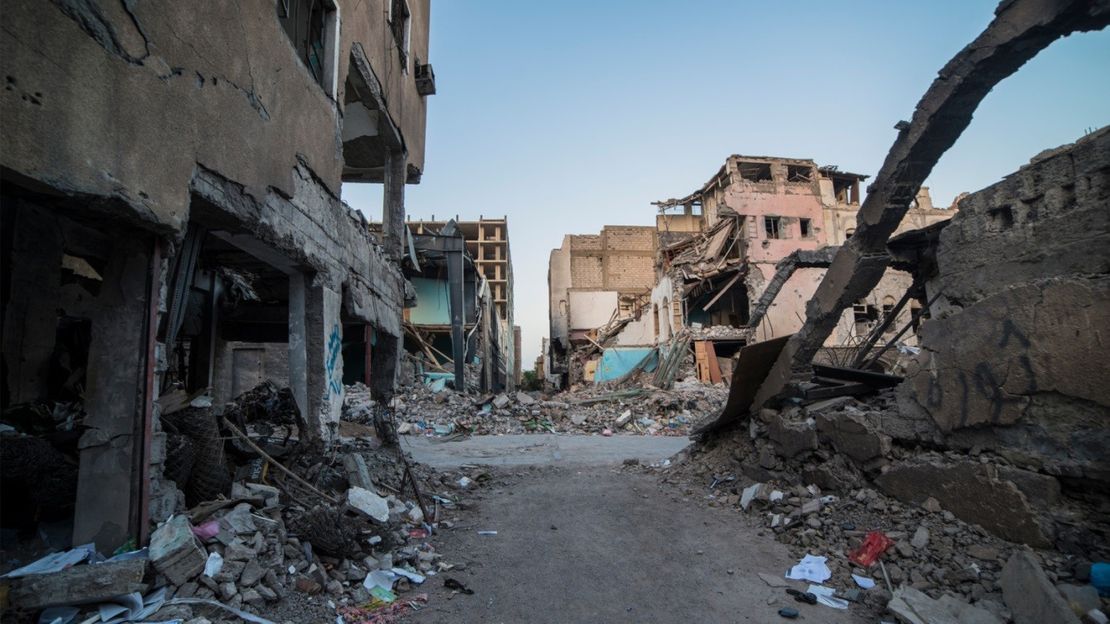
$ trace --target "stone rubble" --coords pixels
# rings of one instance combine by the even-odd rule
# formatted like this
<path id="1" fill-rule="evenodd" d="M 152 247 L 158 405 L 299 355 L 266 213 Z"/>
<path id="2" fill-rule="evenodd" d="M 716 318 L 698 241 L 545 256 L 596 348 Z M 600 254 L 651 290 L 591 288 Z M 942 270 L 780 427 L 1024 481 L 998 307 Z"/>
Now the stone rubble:
<path id="1" fill-rule="evenodd" d="M 807 554 L 826 556 L 833 575 L 826 585 L 846 590 L 855 587 L 852 573 L 877 581 L 874 589 L 863 592 L 864 601 L 878 615 L 892 599 L 891 589 L 904 591 L 895 607 L 947 614 L 930 621 L 1021 622 L 1020 613 L 1027 608 L 1005 594 L 1008 573 L 1015 560 L 1026 562 L 1024 574 L 1043 577 L 1038 590 L 1051 589 L 1057 604 L 1075 602 L 1075 613 L 1087 613 L 1093 602 L 1082 600 L 1071 586 L 1089 587 L 1078 576 L 1093 561 L 1106 560 L 1110 545 L 1096 537 L 1085 539 L 1085 548 L 1072 548 L 1077 536 L 1107 535 L 1105 508 L 1061 495 L 1056 479 L 1013 466 L 1006 457 L 979 448 L 970 453 L 901 447 L 881 432 L 884 419 L 896 418 L 894 398 L 888 390 L 866 398 L 839 397 L 810 405 L 761 410 L 746 426 L 703 440 L 675 457 L 670 467 L 632 467 L 661 473 L 662 482 L 680 487 L 688 497 L 702 498 L 708 505 L 736 509 L 784 544 L 799 558 Z M 848 556 L 870 531 L 883 531 L 894 543 L 881 557 L 890 587 L 879 564 L 866 569 L 852 563 Z M 1033 551 L 1004 537 L 1023 536 L 1039 540 L 1043 534 L 1024 530 L 1028 525 L 1046 529 L 1057 523 L 1055 548 Z M 945 476 L 929 483 L 920 469 L 924 466 Z M 906 470 L 905 485 L 894 486 L 887 475 L 896 475 Z M 1008 506 L 990 507 L 1001 491 Z M 986 505 L 997 517 L 976 515 Z M 902 622 L 916 621 L 907 614 Z"/>
<path id="2" fill-rule="evenodd" d="M 691 424 L 719 411 L 727 398 L 728 390 L 724 385 L 705 385 L 692 378 L 675 383 L 673 389 L 664 391 L 647 386 L 616 390 L 598 386 L 586 386 L 554 395 L 520 392 L 512 394 L 482 395 L 464 394 L 445 389 L 438 392 L 423 384 L 411 385 L 396 395 L 391 403 L 399 434 L 445 436 L 459 434 L 480 435 L 548 433 L 602 434 L 607 429 L 617 433 L 684 436 L 689 434 Z M 348 394 L 348 401 L 357 404 L 370 402 L 369 393 L 356 386 Z M 355 408 L 356 412 L 368 415 L 364 419 L 368 424 L 370 410 Z"/>

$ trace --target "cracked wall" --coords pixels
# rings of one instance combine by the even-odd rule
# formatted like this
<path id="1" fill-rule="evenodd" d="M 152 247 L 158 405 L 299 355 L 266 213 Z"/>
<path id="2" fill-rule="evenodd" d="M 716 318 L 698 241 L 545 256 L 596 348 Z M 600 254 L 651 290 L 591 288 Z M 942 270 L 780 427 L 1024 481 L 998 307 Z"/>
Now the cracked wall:
<path id="1" fill-rule="evenodd" d="M 986 442 L 1062 477 L 1089 478 L 1107 483 L 1110 473 L 1104 450 L 1110 443 L 1110 389 L 1105 380 L 1110 314 L 1110 128 L 1104 128 L 1073 144 L 1043 153 L 1026 166 L 995 185 L 969 195 L 959 203 L 961 209 L 941 235 L 938 253 L 939 275 L 927 285 L 930 297 L 940 293 L 934 316 L 921 327 L 922 352 L 900 392 L 902 410 L 930 423 L 954 445 Z"/>

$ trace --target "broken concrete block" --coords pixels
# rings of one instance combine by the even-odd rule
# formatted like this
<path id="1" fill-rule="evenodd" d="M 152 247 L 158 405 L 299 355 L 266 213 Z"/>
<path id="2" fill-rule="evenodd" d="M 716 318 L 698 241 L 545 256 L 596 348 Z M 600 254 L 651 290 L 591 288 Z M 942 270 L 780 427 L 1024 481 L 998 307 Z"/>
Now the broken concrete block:
<path id="1" fill-rule="evenodd" d="M 368 490 L 373 489 L 374 485 L 372 481 L 369 469 L 363 457 L 357 453 L 348 453 L 343 456 L 344 467 L 347 474 L 349 483 L 352 486 Z"/>
<path id="2" fill-rule="evenodd" d="M 1099 609 L 1101 606 L 1101 601 L 1097 589 L 1091 585 L 1084 585 L 1060 584 L 1056 588 L 1068 603 L 1074 613 L 1079 614 L 1085 614 L 1094 609 Z"/>
<path id="3" fill-rule="evenodd" d="M 1068 603 L 1047 577 L 1032 553 L 1022 550 L 1014 553 L 1002 569 L 998 582 L 1002 590 L 1004 602 L 1011 611 L 1015 624 L 1040 624 L 1050 622 L 1061 624 L 1079 624 L 1080 620 L 1071 609 Z"/>
<path id="4" fill-rule="evenodd" d="M 791 458 L 808 451 L 816 450 L 818 446 L 817 430 L 807 422 L 799 422 L 786 420 L 782 414 L 778 414 L 768 425 L 768 433 L 770 438 L 774 443 L 777 451 L 786 458 Z"/>
<path id="5" fill-rule="evenodd" d="M 502 394 L 494 398 L 492 402 L 493 406 L 498 409 L 503 409 L 509 405 L 511 401 L 506 395 Z"/>
<path id="6" fill-rule="evenodd" d="M 928 529 L 924 526 L 920 526 L 916 530 L 910 542 L 910 543 L 914 549 L 919 550 L 923 549 L 928 545 L 930 537 Z"/>
<path id="7" fill-rule="evenodd" d="M 623 427 L 631 421 L 632 415 L 631 410 L 626 410 L 622 412 L 614 422 L 614 427 L 619 428 Z"/>
<path id="8" fill-rule="evenodd" d="M 531 405 L 536 403 L 536 399 L 526 393 L 521 391 L 516 393 L 515 397 L 518 403 L 522 405 Z"/>
<path id="9" fill-rule="evenodd" d="M 970 462 L 942 463 L 922 462 L 897 464 L 875 479 L 876 484 L 885 492 L 907 503 L 922 504 L 930 497 L 935 498 L 944 508 L 966 522 L 978 524 L 1003 538 L 1041 548 L 1050 547 L 1052 543 L 1051 524 L 1032 507 L 1026 497 L 1013 482 L 999 479 L 987 465 Z"/>
<path id="10" fill-rule="evenodd" d="M 133 559 L 122 561 L 76 566 L 54 573 L 29 575 L 11 580 L 9 598 L 12 606 L 28 610 L 36 610 L 52 606 L 101 602 L 118 596 L 136 592 L 145 593 L 148 586 L 142 582 L 149 562 L 145 559 Z"/>
<path id="11" fill-rule="evenodd" d="M 347 497 L 347 503 L 353 508 L 380 523 L 386 523 L 389 519 L 389 506 L 386 499 L 367 489 L 359 487 L 352 487 L 348 490 Z"/>
<path id="12" fill-rule="evenodd" d="M 151 537 L 149 549 L 150 559 L 156 570 L 165 576 L 176 586 L 182 585 L 198 575 L 204 568 L 208 556 L 202 547 L 198 544 L 187 517 L 182 515 L 173 517 L 155 530 Z"/>
<path id="13" fill-rule="evenodd" d="M 891 448 L 891 438 L 879 431 L 878 424 L 870 421 L 864 414 L 842 413 L 823 413 L 818 415 L 816 421 L 817 429 L 823 438 L 827 439 L 837 451 L 846 455 L 858 464 L 862 464 L 879 457 L 887 457 Z"/>

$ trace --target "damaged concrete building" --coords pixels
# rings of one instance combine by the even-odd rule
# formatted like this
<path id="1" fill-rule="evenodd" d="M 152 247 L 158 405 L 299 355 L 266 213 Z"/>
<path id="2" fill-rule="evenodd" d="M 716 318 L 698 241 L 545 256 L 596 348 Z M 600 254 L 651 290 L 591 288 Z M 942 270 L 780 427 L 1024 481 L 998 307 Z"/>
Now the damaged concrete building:
<path id="1" fill-rule="evenodd" d="M 449 371 L 463 371 L 466 379 L 452 377 L 457 388 L 472 386 L 486 392 L 514 390 L 520 379 L 519 330 L 513 323 L 513 277 L 507 218 L 489 219 L 482 217 L 475 221 L 416 221 L 407 223 L 411 250 L 402 263 L 404 272 L 416 291 L 416 306 L 404 309 L 405 348 L 419 360 L 423 369 L 418 374 L 433 382 Z M 465 375 L 465 363 L 477 368 L 475 374 Z M 461 290 L 454 284 L 453 269 L 461 281 Z M 456 310 L 455 296 L 461 296 L 463 305 Z"/>
<path id="2" fill-rule="evenodd" d="M 5 463 L 5 525 L 27 529 L 42 510 L 71 529 L 65 540 L 111 552 L 130 539 L 144 544 L 152 524 L 174 511 L 178 493 L 159 477 L 166 452 L 158 399 L 171 393 L 203 394 L 220 403 L 269 378 L 293 390 L 304 440 L 326 445 L 334 434 L 348 381 L 365 381 L 382 398 L 392 393 L 402 339 L 402 306 L 414 296 L 400 269 L 404 232 L 404 185 L 419 181 L 424 166 L 425 98 L 436 90 L 428 55 L 429 0 L 325 0 L 211 5 L 199 14 L 192 4 L 96 2 L 6 2 L 0 46 L 4 77 L 0 147 L 2 218 L 3 401 L 8 427 L 43 435 L 4 438 L 5 460 L 24 452 L 44 458 L 24 479 L 55 475 L 50 492 L 25 491 Z M 343 182 L 384 183 L 383 235 L 375 240 L 362 217 L 340 199 Z M 31 404 L 16 427 L 11 408 Z"/>
<path id="3" fill-rule="evenodd" d="M 655 226 L 606 226 L 600 236 L 567 236 L 562 247 L 552 252 L 549 270 L 551 340 L 546 359 L 549 382 L 556 385 L 588 380 L 607 381 L 623 375 L 655 346 L 672 340 L 679 332 L 691 335 L 701 379 L 714 382 L 730 378 L 732 356 L 744 345 L 791 334 L 804 322 L 805 308 L 838 247 L 853 234 L 865 175 L 839 171 L 835 166 L 819 167 L 813 160 L 733 155 L 705 185 L 683 198 L 656 202 L 659 209 Z M 826 340 L 826 356 L 833 360 L 851 357 L 869 334 L 890 335 L 916 315 L 922 306 L 906 294 L 914 285 L 908 273 L 891 268 L 878 287 L 844 313 L 835 333 Z M 927 188 L 921 189 L 900 230 L 922 227 L 950 218 L 955 209 L 934 209 Z M 586 349 L 575 358 L 568 355 L 575 347 Z"/>
<path id="4" fill-rule="evenodd" d="M 547 381 L 559 388 L 581 381 L 604 381 L 619 377 L 628 366 L 641 359 L 654 346 L 661 331 L 666 332 L 670 322 L 668 312 L 651 303 L 650 294 L 655 282 L 654 260 L 657 247 L 657 230 L 651 226 L 605 226 L 598 235 L 566 235 L 560 248 L 552 251 L 549 264 L 550 339 L 544 354 L 544 368 Z"/>

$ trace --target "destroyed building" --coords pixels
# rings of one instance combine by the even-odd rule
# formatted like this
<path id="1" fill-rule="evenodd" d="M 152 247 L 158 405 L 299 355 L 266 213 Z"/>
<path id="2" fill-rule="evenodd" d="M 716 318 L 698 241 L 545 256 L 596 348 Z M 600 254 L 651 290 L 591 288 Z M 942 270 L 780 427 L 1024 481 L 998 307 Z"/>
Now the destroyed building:
<path id="1" fill-rule="evenodd" d="M 560 248 L 551 252 L 549 266 L 550 340 L 545 354 L 547 379 L 557 387 L 567 387 L 567 381 L 598 380 L 613 379 L 645 355 L 656 342 L 661 327 L 668 327 L 667 314 L 651 304 L 650 294 L 655 282 L 654 258 L 657 246 L 657 228 L 650 226 L 605 226 L 598 235 L 566 235 Z M 602 358 L 576 357 L 571 352 L 583 349 Z M 608 360 L 602 353 L 602 344 L 608 347 Z"/>
<path id="2" fill-rule="evenodd" d="M 691 334 L 702 381 L 729 380 L 732 356 L 744 345 L 791 334 L 804 322 L 806 306 L 838 247 L 853 234 L 865 175 L 843 172 L 834 166 L 819 167 L 813 160 L 733 155 L 707 183 L 686 197 L 659 202 L 655 227 L 607 226 L 600 236 L 567 236 L 562 247 L 552 252 L 549 271 L 551 340 L 546 356 L 549 382 L 558 385 L 586 380 L 603 381 L 619 377 L 640 361 L 650 349 L 684 331 Z M 888 336 L 922 308 L 907 291 L 919 292 L 908 273 L 891 267 L 879 287 L 855 303 L 826 342 L 826 357 L 836 360 L 851 357 L 870 333 Z M 919 228 L 951 218 L 955 209 L 934 209 L 927 188 L 922 188 L 899 231 Z M 636 246 L 627 246 L 628 232 L 637 232 Z M 577 347 L 586 349 L 574 357 L 568 353 Z M 606 366 L 607 356 L 617 365 Z M 904 341 L 913 344 L 912 333 Z"/>
<path id="3" fill-rule="evenodd" d="M 159 418 L 159 397 L 179 391 L 193 397 L 211 387 L 213 400 L 223 402 L 267 379 L 292 388 L 304 442 L 329 443 L 339 418 L 346 380 L 366 381 L 382 398 L 392 391 L 403 333 L 402 306 L 414 297 L 399 268 L 404 238 L 404 185 L 418 182 L 423 171 L 426 97 L 436 91 L 428 54 L 429 0 L 324 1 L 210 5 L 200 15 L 191 4 L 6 2 L 0 46 L 4 77 L 0 160 L 2 218 L 3 402 L 7 430 L 21 435 L 3 442 L 8 460 L 18 443 L 42 461 L 25 479 L 52 475 L 50 493 L 24 491 L 28 504 L 5 488 L 5 517 L 25 528 L 39 517 L 70 527 L 63 542 L 94 544 L 108 554 L 130 540 L 144 544 L 152 526 L 173 511 L 179 494 L 161 479 L 167 437 Z M 384 183 L 383 234 L 372 238 L 363 217 L 341 201 L 343 182 Z"/>
<path id="4" fill-rule="evenodd" d="M 417 292 L 416 306 L 404 309 L 405 348 L 421 362 L 423 370 L 417 373 L 427 380 L 439 379 L 450 373 L 456 388 L 475 387 L 485 392 L 513 391 L 520 378 L 519 334 L 513 325 L 513 284 L 507 218 L 495 219 L 481 218 L 477 221 L 417 221 L 408 223 L 411 251 L 403 262 L 403 270 Z M 454 370 L 465 371 L 465 364 L 473 364 L 478 371 L 474 379 L 455 379 Z M 464 303 L 457 311 L 454 307 L 458 291 Z M 461 281 L 461 289 L 455 290 L 453 269 Z"/>

